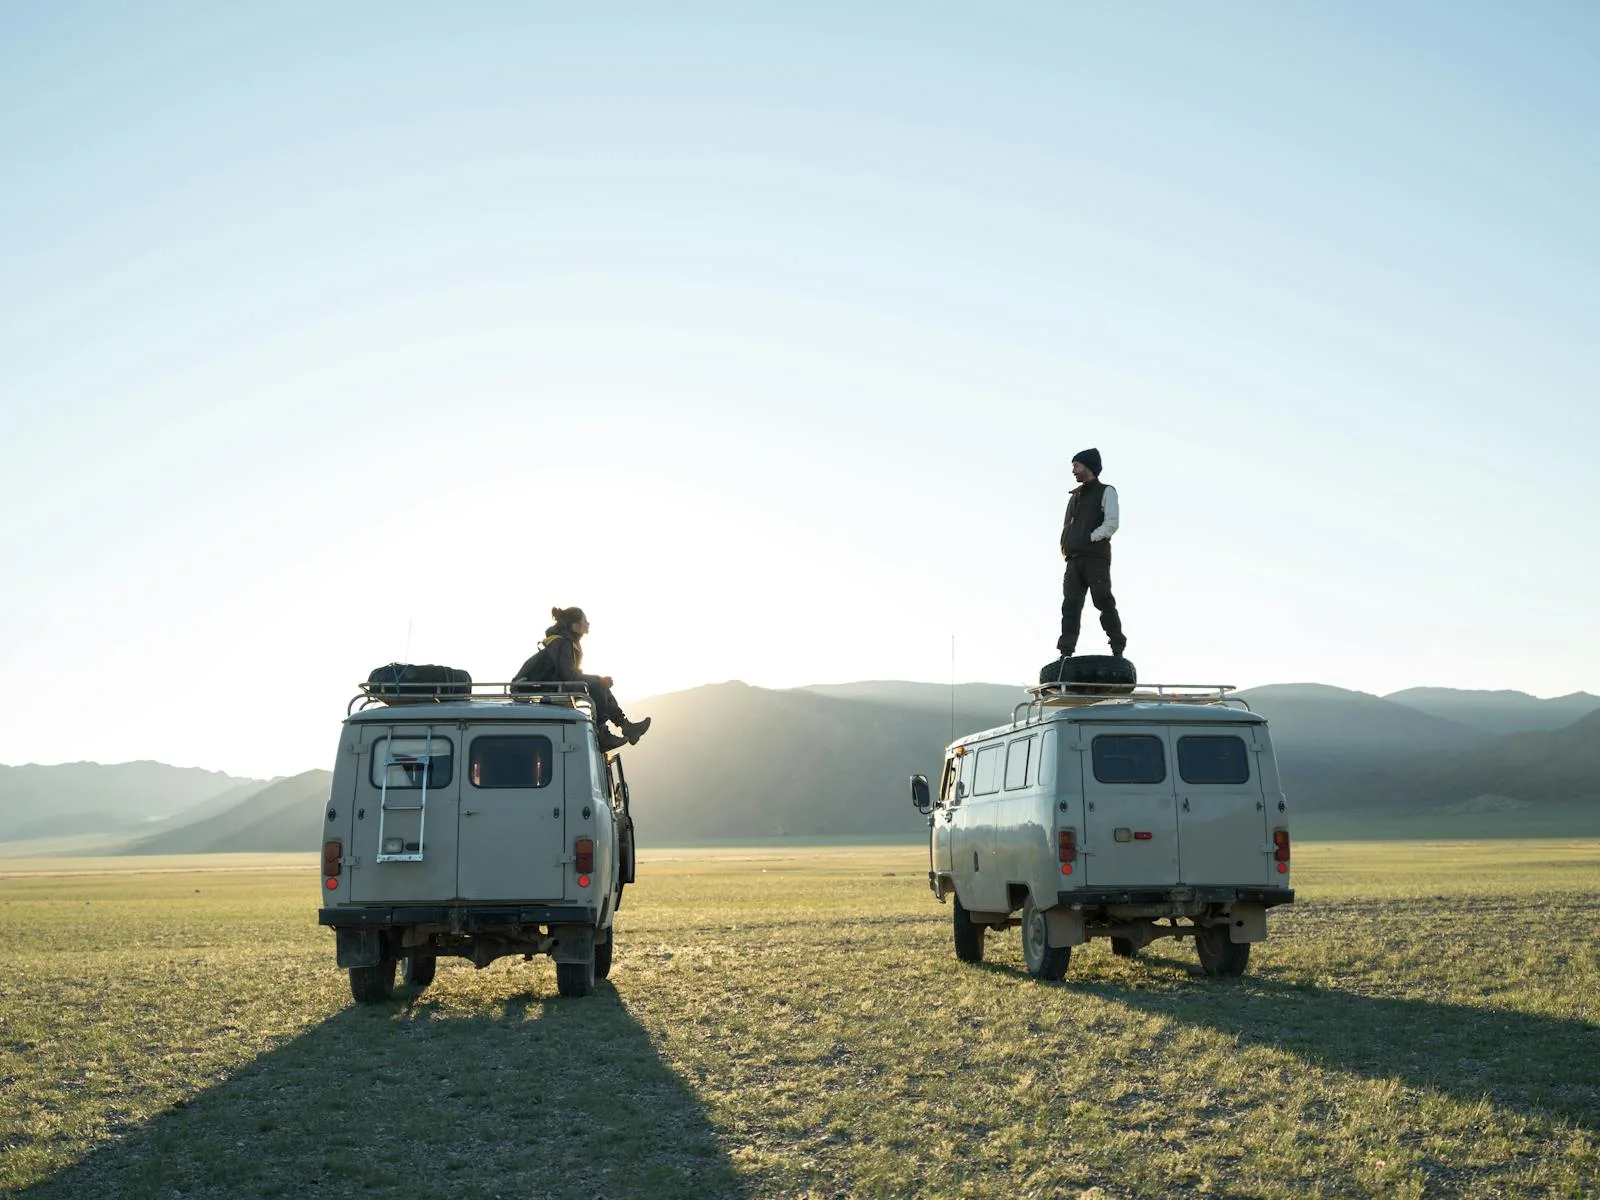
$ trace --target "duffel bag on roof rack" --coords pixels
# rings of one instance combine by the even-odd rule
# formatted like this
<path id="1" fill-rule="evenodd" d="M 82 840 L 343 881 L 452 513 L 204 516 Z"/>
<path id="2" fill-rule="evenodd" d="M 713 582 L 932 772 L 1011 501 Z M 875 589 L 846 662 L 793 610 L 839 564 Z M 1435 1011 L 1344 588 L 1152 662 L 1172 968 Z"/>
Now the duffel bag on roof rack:
<path id="1" fill-rule="evenodd" d="M 422 703 L 440 699 L 471 696 L 471 675 L 465 670 L 440 665 L 391 663 L 371 671 L 363 690 L 370 696 L 392 704 Z"/>

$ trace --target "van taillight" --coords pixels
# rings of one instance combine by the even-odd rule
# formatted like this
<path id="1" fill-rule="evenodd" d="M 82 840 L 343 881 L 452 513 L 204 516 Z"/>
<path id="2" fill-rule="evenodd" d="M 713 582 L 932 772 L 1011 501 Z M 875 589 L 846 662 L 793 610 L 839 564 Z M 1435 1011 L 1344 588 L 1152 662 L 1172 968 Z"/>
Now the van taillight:
<path id="1" fill-rule="evenodd" d="M 594 866 L 594 841 L 589 838 L 577 838 L 575 844 L 575 869 L 581 875 L 586 875 L 592 873 Z"/>
<path id="2" fill-rule="evenodd" d="M 1076 834 L 1075 829 L 1063 829 L 1058 832 L 1058 855 L 1061 866 L 1061 874 L 1066 875 L 1071 874 L 1077 857 Z"/>
<path id="3" fill-rule="evenodd" d="M 322 872 L 325 877 L 335 877 L 341 874 L 342 844 L 339 840 L 329 840 L 324 843 L 322 854 Z"/>
<path id="4" fill-rule="evenodd" d="M 1291 855 L 1289 832 L 1285 829 L 1279 828 L 1274 831 L 1273 838 L 1275 848 L 1274 857 L 1277 864 L 1278 873 L 1283 874 L 1287 873 Z"/>

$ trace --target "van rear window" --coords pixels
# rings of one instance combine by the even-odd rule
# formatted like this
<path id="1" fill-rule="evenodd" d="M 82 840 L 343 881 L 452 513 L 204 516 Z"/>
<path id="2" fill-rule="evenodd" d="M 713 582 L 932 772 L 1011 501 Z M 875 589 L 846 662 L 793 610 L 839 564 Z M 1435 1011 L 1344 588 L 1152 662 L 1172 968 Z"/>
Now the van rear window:
<path id="1" fill-rule="evenodd" d="M 1237 736 L 1181 736 L 1176 744 L 1180 776 L 1186 783 L 1203 784 L 1243 784 L 1249 780 L 1248 754 L 1243 740 Z"/>
<path id="2" fill-rule="evenodd" d="M 370 764 L 370 778 L 374 788 L 401 789 L 421 789 L 425 784 L 429 789 L 447 786 L 451 781 L 453 770 L 453 746 L 449 739 L 442 737 L 384 736 L 374 744 Z"/>
<path id="3" fill-rule="evenodd" d="M 1096 779 L 1101 783 L 1124 784 L 1151 784 L 1163 782 L 1167 778 L 1162 738 L 1150 735 L 1101 735 L 1094 738 L 1091 747 L 1093 771 Z"/>
<path id="4" fill-rule="evenodd" d="M 551 783 L 553 751 L 551 739 L 541 735 L 519 736 L 480 736 L 471 742 L 469 754 L 469 780 L 474 787 L 481 789 L 515 788 L 520 789 L 543 788 Z"/>

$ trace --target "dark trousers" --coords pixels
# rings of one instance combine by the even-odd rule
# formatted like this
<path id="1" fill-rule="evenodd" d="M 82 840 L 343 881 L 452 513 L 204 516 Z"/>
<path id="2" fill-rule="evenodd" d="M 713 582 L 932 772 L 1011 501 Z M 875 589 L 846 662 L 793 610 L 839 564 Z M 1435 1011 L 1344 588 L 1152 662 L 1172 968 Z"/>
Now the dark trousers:
<path id="1" fill-rule="evenodd" d="M 1066 656 L 1075 651 L 1080 631 L 1082 609 L 1086 594 L 1092 599 L 1113 652 L 1120 653 L 1126 643 L 1111 587 L 1110 563 L 1106 558 L 1076 557 L 1067 559 L 1063 582 L 1062 627 L 1058 648 Z"/>
<path id="2" fill-rule="evenodd" d="M 627 720 L 610 689 L 606 688 L 598 676 L 583 675 L 579 678 L 587 686 L 594 704 L 596 717 L 599 722 L 609 722 L 620 726 Z"/>

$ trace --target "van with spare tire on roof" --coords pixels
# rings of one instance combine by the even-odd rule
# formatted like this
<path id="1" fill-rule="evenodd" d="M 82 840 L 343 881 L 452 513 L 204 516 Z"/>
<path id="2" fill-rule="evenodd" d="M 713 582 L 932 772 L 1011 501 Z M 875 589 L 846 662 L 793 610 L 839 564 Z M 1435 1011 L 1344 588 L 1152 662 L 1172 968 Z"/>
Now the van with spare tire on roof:
<path id="1" fill-rule="evenodd" d="M 1073 948 L 1093 938 L 1108 938 L 1116 955 L 1132 957 L 1158 937 L 1192 938 L 1206 975 L 1240 975 L 1247 967 L 1251 945 L 1267 937 L 1267 910 L 1293 901 L 1288 810 L 1266 721 L 1226 686 L 1136 685 L 1127 660 L 1102 658 L 1074 670 L 1071 658 L 1047 667 L 1008 723 L 960 738 L 948 746 L 936 793 L 922 774 L 911 777 L 912 802 L 929 818 L 931 890 L 941 902 L 951 902 L 955 955 L 964 962 L 982 962 L 987 933 L 1020 925 L 1024 962 L 1033 976 L 1055 981 L 1065 976 Z"/>
<path id="2" fill-rule="evenodd" d="M 555 960 L 557 988 L 563 996 L 587 996 L 612 967 L 615 919 L 625 885 L 635 880 L 635 850 L 628 787 L 619 754 L 600 751 L 590 693 L 581 682 L 473 684 L 465 671 L 398 664 L 374 672 L 347 709 L 323 823 L 321 924 L 335 929 L 337 965 L 348 970 L 352 995 L 359 1002 L 380 1002 L 392 994 L 398 964 L 407 984 L 424 987 L 433 980 L 438 957 L 461 956 L 481 968 L 504 956 L 548 954 Z"/>

